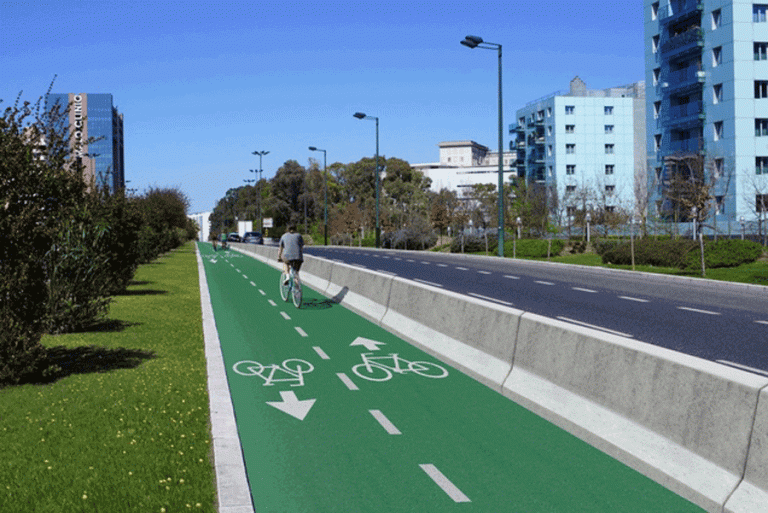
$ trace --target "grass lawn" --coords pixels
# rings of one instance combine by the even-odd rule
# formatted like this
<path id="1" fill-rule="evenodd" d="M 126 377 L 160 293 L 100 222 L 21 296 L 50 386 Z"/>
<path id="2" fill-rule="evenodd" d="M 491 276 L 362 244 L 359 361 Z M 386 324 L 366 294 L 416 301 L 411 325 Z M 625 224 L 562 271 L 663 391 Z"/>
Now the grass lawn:
<path id="1" fill-rule="evenodd" d="M 110 320 L 89 332 L 44 337 L 43 341 L 64 371 L 64 376 L 52 383 L 23 385 L 0 390 L 0 512 L 138 512 L 215 511 L 216 496 L 210 434 L 208 400 L 197 265 L 192 242 L 148 264 L 140 267 L 127 294 L 115 298 L 110 309 Z"/>

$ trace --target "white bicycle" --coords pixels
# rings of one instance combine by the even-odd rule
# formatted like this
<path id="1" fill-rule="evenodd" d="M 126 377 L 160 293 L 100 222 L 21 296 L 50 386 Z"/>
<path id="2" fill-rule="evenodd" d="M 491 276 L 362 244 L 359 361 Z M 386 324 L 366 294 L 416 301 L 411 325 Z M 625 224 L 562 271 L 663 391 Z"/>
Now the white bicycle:
<path id="1" fill-rule="evenodd" d="M 297 359 L 285 359 L 280 366 L 279 364 L 264 365 L 258 362 L 246 360 L 238 362 L 233 366 L 233 370 L 239 374 L 245 376 L 258 376 L 265 381 L 264 386 L 270 386 L 278 382 L 297 382 L 293 386 L 303 386 L 304 382 L 303 375 L 314 370 L 313 365 L 305 360 Z M 275 377 L 275 374 L 291 376 L 281 378 Z"/>
<path id="2" fill-rule="evenodd" d="M 287 274 L 283 271 L 280 277 L 280 294 L 282 299 L 287 302 L 292 299 L 294 305 L 297 309 L 301 307 L 302 301 L 302 287 L 297 275 L 294 266 L 289 264 L 289 273 Z"/>
<path id="3" fill-rule="evenodd" d="M 395 352 L 385 356 L 370 356 L 376 353 L 362 353 L 363 362 L 352 367 L 352 371 L 361 378 L 372 381 L 386 381 L 392 378 L 393 373 L 402 374 L 412 372 L 420 376 L 432 378 L 443 378 L 448 375 L 448 371 L 440 365 L 434 363 L 421 361 L 409 361 L 402 358 Z M 392 362 L 389 366 L 382 361 L 388 361 Z"/>

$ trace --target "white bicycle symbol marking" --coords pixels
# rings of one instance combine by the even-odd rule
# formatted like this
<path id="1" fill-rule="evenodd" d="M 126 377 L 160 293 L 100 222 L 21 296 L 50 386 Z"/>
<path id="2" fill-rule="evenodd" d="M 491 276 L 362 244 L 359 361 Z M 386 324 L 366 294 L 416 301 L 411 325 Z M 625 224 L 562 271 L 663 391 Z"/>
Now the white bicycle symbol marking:
<path id="1" fill-rule="evenodd" d="M 303 375 L 314 370 L 313 364 L 300 359 L 287 359 L 280 365 L 276 364 L 264 365 L 258 362 L 246 360 L 238 362 L 233 366 L 233 370 L 239 374 L 245 376 L 258 376 L 265 381 L 264 386 L 271 386 L 275 383 L 280 382 L 295 382 L 292 386 L 304 386 L 304 380 Z M 290 377 L 277 378 L 274 374 L 279 373 L 290 375 Z"/>
<path id="2" fill-rule="evenodd" d="M 448 371 L 440 365 L 431 362 L 415 361 L 411 362 L 402 358 L 396 353 L 391 353 L 386 356 L 370 356 L 376 353 L 362 353 L 363 362 L 352 367 L 352 371 L 361 378 L 372 381 L 386 381 L 392 378 L 393 373 L 401 374 L 412 372 L 420 376 L 432 378 L 443 378 L 448 375 Z M 380 362 L 383 361 L 392 361 L 390 365 Z M 401 366 L 401 363 L 406 365 L 406 367 Z"/>

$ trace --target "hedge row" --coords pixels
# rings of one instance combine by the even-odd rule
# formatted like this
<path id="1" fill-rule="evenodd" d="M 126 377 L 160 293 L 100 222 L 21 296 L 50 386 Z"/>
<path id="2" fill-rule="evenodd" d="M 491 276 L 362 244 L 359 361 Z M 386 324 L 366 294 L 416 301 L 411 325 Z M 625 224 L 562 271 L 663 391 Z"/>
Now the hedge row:
<path id="1" fill-rule="evenodd" d="M 691 240 L 664 240 L 640 239 L 635 241 L 635 264 L 640 265 L 647 265 L 661 267 L 672 267 L 682 269 L 696 269 L 701 266 L 700 247 L 698 242 Z M 757 243 L 745 240 L 722 240 L 715 242 L 704 242 L 705 268 L 732 267 L 756 261 L 763 254 L 763 247 Z M 617 244 L 610 240 L 610 243 L 598 244 L 595 248 L 601 255 L 603 264 L 632 265 L 631 243 L 627 242 Z"/>

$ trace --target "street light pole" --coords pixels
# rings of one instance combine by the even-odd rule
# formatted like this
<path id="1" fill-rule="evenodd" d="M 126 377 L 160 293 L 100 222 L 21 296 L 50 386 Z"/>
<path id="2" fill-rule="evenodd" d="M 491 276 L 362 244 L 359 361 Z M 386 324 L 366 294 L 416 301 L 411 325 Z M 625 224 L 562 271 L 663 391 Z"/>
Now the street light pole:
<path id="1" fill-rule="evenodd" d="M 499 149 L 498 164 L 498 255 L 504 258 L 504 217 L 503 184 L 503 119 L 502 96 L 502 45 L 494 43 L 485 42 L 481 37 L 469 35 L 459 43 L 472 49 L 479 47 L 483 49 L 497 49 L 498 53 L 498 145 Z"/>
<path id="2" fill-rule="evenodd" d="M 379 118 L 374 116 L 368 116 L 360 111 L 352 115 L 358 119 L 374 119 L 376 124 L 376 146 L 375 167 L 376 165 L 375 174 L 375 211 L 376 215 L 375 228 L 375 247 L 380 248 L 380 234 L 379 201 L 380 191 L 379 154 Z"/>
<path id="3" fill-rule="evenodd" d="M 251 153 L 259 156 L 259 183 L 258 191 L 259 199 L 259 231 L 263 234 L 263 225 L 262 214 L 262 193 L 261 189 L 262 167 L 262 157 L 268 154 L 270 151 L 255 151 Z"/>
<path id="4" fill-rule="evenodd" d="M 327 155 L 326 150 L 322 149 L 318 149 L 317 147 L 311 146 L 308 149 L 311 151 L 319 151 L 323 152 L 324 156 L 324 245 L 328 246 L 328 224 L 327 191 Z"/>

